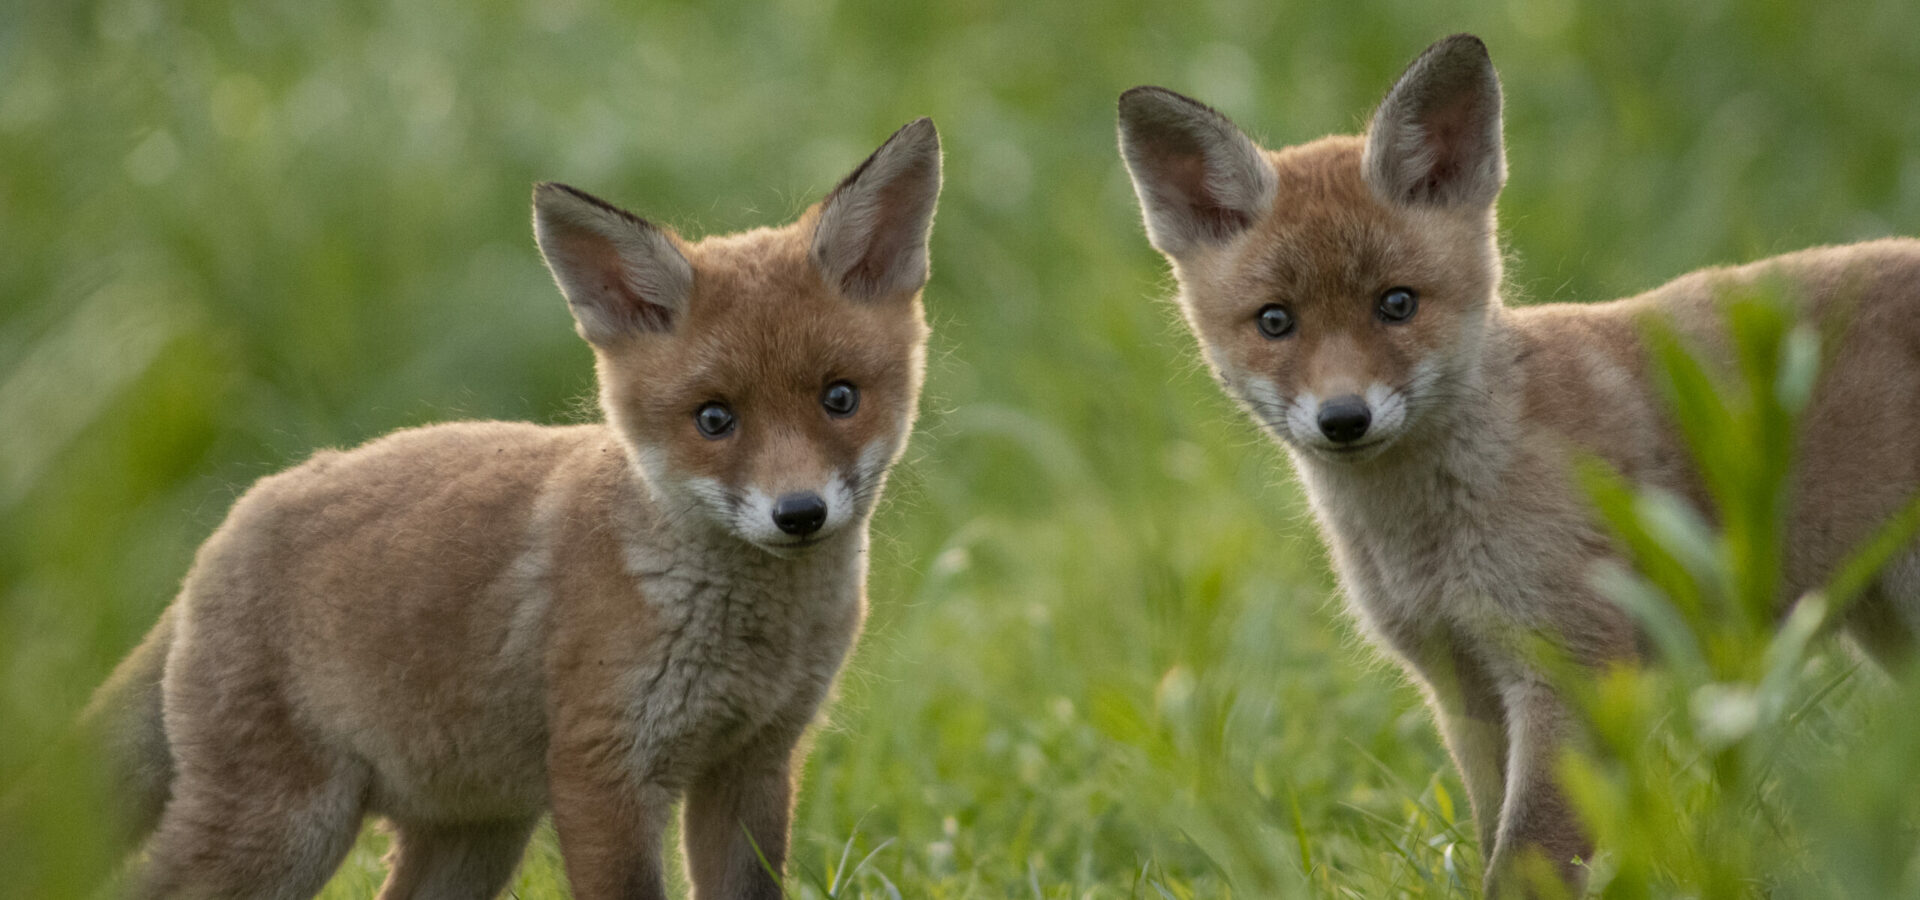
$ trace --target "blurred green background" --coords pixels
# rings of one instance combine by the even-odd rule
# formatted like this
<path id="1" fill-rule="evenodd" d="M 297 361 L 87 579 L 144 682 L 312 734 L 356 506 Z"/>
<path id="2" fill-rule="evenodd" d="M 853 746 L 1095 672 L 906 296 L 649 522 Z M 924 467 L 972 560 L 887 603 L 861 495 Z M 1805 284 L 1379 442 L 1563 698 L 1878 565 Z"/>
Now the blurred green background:
<path id="1" fill-rule="evenodd" d="M 15 784 L 170 598 L 194 551 L 245 485 L 324 446 L 348 446 L 398 427 L 467 416 L 568 422 L 592 415 L 590 361 L 528 235 L 530 183 L 562 179 L 697 236 L 788 220 L 910 118 L 934 116 L 948 153 L 927 304 L 936 332 L 921 427 L 874 527 L 873 616 L 809 762 L 795 827 L 795 891 L 808 896 L 1007 897 L 1454 896 L 1477 875 L 1463 796 L 1413 691 L 1362 646 L 1340 611 L 1317 538 L 1283 461 L 1209 382 L 1171 308 L 1164 264 L 1147 246 L 1113 140 L 1114 97 L 1141 82 L 1166 85 L 1213 103 L 1271 146 L 1358 129 L 1401 67 L 1434 38 L 1465 29 L 1486 38 L 1505 82 L 1511 182 L 1501 202 L 1515 299 L 1600 299 L 1633 292 L 1690 269 L 1816 244 L 1920 232 L 1920 7 L 1910 2 L 1361 3 L 796 0 L 765 4 L 508 0 L 313 3 L 306 0 L 12 0 L 0 7 L 0 789 Z M 17 896 L 62 896 L 85 870 L 94 805 L 54 802 L 0 823 Z M 519 897 L 563 897 L 553 845 L 543 836 L 520 875 Z M 337 878 L 331 897 L 366 896 L 380 876 L 373 834 Z"/>

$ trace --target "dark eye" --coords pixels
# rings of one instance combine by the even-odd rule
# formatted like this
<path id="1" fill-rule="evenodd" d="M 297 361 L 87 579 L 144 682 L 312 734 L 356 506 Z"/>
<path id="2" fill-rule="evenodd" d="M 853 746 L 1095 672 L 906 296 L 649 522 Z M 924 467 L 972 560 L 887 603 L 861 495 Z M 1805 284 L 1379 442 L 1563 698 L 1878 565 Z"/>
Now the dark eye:
<path id="1" fill-rule="evenodd" d="M 1403 322 L 1412 317 L 1417 309 L 1417 296 L 1412 289 L 1404 287 L 1396 287 L 1388 290 L 1382 295 L 1377 308 L 1382 319 L 1389 322 Z"/>
<path id="2" fill-rule="evenodd" d="M 835 417 L 848 417 L 857 409 L 859 402 L 859 393 L 857 388 L 845 381 L 837 381 L 826 387 L 821 396 L 821 404 L 829 414 Z"/>
<path id="3" fill-rule="evenodd" d="M 695 425 L 702 435 L 710 439 L 717 439 L 725 436 L 733 431 L 737 424 L 737 419 L 731 409 L 722 402 L 710 402 L 701 406 L 695 413 Z"/>
<path id="4" fill-rule="evenodd" d="M 1270 304 L 1261 308 L 1256 315 L 1256 321 L 1260 331 L 1268 338 L 1275 339 L 1285 336 L 1293 330 L 1294 322 L 1292 315 L 1286 308 L 1277 304 Z"/>

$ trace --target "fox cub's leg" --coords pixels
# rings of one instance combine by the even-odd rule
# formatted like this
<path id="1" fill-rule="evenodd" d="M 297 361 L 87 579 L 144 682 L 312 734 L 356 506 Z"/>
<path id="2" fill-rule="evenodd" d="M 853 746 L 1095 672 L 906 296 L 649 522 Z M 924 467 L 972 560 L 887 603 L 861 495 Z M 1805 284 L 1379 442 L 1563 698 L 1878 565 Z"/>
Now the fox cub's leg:
<path id="1" fill-rule="evenodd" d="M 1451 637 L 1435 640 L 1416 667 L 1424 680 L 1442 738 L 1460 773 L 1466 789 L 1483 858 L 1491 858 L 1495 848 L 1498 824 L 1506 792 L 1507 722 L 1500 690 L 1483 663 Z"/>
<path id="2" fill-rule="evenodd" d="M 480 900 L 497 896 L 507 883 L 517 865 L 537 818 L 451 825 L 396 822 L 394 848 L 390 855 L 392 868 L 377 900 Z"/>
<path id="3" fill-rule="evenodd" d="M 630 759 L 630 748 L 621 743 L 568 737 L 557 733 L 548 761 L 552 815 L 575 900 L 666 900 L 662 855 L 662 834 L 676 793 L 662 785 L 641 781 Z"/>
<path id="4" fill-rule="evenodd" d="M 783 872 L 792 797 L 791 760 L 794 740 L 783 735 L 780 739 L 759 741 L 743 752 L 709 770 L 688 791 L 684 813 L 684 844 L 697 900 L 776 900 L 784 895 L 775 873 Z"/>
<path id="5" fill-rule="evenodd" d="M 1887 566 L 1872 585 L 1848 606 L 1844 620 L 1848 633 L 1884 667 L 1893 672 L 1902 671 L 1915 655 L 1916 638 L 1920 638 L 1920 551 L 1911 550 Z"/>
<path id="6" fill-rule="evenodd" d="M 148 900 L 256 900 L 306 900 L 320 891 L 352 846 L 360 823 L 364 778 L 336 772 L 316 781 L 271 777 L 270 762 L 255 770 L 269 777 L 234 777 L 216 782 L 182 778 L 154 836 L 144 868 L 135 875 L 136 896 Z"/>
<path id="7" fill-rule="evenodd" d="M 1491 898 L 1580 897 L 1587 877 L 1584 862 L 1591 857 L 1593 846 L 1559 783 L 1555 769 L 1569 729 L 1573 727 L 1569 711 L 1548 685 L 1536 679 L 1508 684 L 1503 692 L 1509 735 L 1506 794 L 1493 851 L 1488 864 L 1487 896 Z"/>
<path id="8" fill-rule="evenodd" d="M 352 846 L 362 820 L 367 774 L 361 765 L 334 756 L 305 740 L 269 692 L 240 689 L 226 696 L 220 710 L 196 709 L 192 703 L 174 704 L 180 713 L 168 719 L 179 772 L 143 868 L 135 874 L 136 896 L 152 900 L 175 897 L 196 900 L 307 900 L 319 891 Z"/>

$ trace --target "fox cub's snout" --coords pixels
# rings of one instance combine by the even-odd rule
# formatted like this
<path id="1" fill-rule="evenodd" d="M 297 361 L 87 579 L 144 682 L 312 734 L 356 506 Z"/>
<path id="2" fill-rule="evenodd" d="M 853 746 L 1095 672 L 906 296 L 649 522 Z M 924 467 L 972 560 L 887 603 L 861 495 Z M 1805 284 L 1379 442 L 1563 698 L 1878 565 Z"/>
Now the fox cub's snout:
<path id="1" fill-rule="evenodd" d="M 1170 91 L 1149 86 L 1128 91 L 1119 100 L 1120 146 L 1145 215 L 1149 240 L 1174 263 L 1181 288 L 1179 302 L 1220 382 L 1277 438 L 1318 458 L 1352 461 L 1374 457 L 1458 400 L 1458 379 L 1474 365 L 1500 268 L 1491 203 L 1505 177 L 1498 120 L 1499 86 L 1482 51 L 1424 55 L 1379 109 L 1365 137 L 1336 137 L 1278 151 L 1263 150 L 1215 109 Z"/>
<path id="2" fill-rule="evenodd" d="M 657 497 L 678 517 L 704 523 L 772 552 L 787 553 L 827 538 L 865 517 L 904 441 L 918 394 L 925 326 L 914 296 L 927 276 L 926 237 L 939 187 L 939 146 L 929 120 L 905 126 L 795 228 L 758 230 L 694 244 L 573 188 L 545 183 L 535 191 L 535 228 L 544 255 L 598 361 L 603 408 Z"/>

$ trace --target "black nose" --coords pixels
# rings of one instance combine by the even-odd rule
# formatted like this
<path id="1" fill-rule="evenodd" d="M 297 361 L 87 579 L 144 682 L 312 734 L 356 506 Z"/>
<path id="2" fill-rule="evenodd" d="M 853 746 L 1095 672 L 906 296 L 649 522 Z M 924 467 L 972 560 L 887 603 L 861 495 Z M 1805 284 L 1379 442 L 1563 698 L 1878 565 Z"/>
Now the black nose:
<path id="1" fill-rule="evenodd" d="M 1365 434 L 1370 424 L 1371 416 L 1365 401 L 1357 396 L 1349 395 L 1332 399 L 1322 404 L 1317 417 L 1318 426 L 1327 438 L 1338 443 L 1347 443 L 1357 440 Z"/>
<path id="2" fill-rule="evenodd" d="M 787 534 L 805 536 L 818 530 L 825 522 L 828 511 L 826 503 L 818 494 L 811 492 L 796 492 L 781 496 L 774 504 L 772 518 L 779 529 Z"/>

